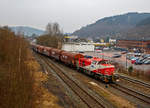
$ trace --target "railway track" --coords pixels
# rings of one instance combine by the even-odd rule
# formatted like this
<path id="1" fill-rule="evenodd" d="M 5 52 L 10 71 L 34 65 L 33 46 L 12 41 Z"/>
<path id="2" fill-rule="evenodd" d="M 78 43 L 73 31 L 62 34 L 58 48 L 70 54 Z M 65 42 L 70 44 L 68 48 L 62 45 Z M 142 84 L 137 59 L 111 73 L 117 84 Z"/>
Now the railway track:
<path id="1" fill-rule="evenodd" d="M 146 104 L 150 104 L 150 101 L 149 100 L 150 100 L 150 96 L 149 95 L 143 94 L 144 93 L 139 92 L 132 89 L 130 89 L 126 87 L 121 85 L 121 84 L 117 84 L 116 82 L 115 84 L 110 84 L 111 87 L 118 89 L 118 90 L 123 92 L 139 100 L 142 102 L 146 103 Z M 97 80 L 95 80 L 96 82 L 99 83 Z M 120 86 L 120 88 L 118 86 Z M 117 88 L 118 87 L 118 88 Z M 131 92 L 132 91 L 132 92 Z"/>
<path id="2" fill-rule="evenodd" d="M 118 74 L 119 77 L 125 80 L 132 82 L 136 84 L 139 84 L 145 87 L 150 88 L 150 84 L 149 84 L 145 82 L 141 81 L 131 78 L 121 75 Z"/>
<path id="3" fill-rule="evenodd" d="M 88 90 L 83 88 L 83 87 L 79 85 L 76 81 L 72 80 L 73 79 L 68 76 L 70 75 L 68 75 L 60 69 L 61 68 L 57 66 L 52 62 L 53 61 L 49 59 L 42 56 L 39 57 L 50 67 L 54 70 L 59 78 L 61 78 L 61 79 L 74 93 L 85 103 L 88 108 L 108 108 L 108 107 L 110 108 L 110 106 L 106 106 L 108 105 L 104 103 L 105 102 L 100 99 L 98 99 L 94 96 L 88 92 L 87 92 Z"/>
<path id="4" fill-rule="evenodd" d="M 113 83 L 115 84 L 110 84 L 110 86 L 114 88 L 119 90 L 120 91 L 124 92 L 124 93 L 129 95 L 140 100 L 141 101 L 150 105 L 150 96 L 148 95 L 146 95 L 140 92 L 134 90 L 130 88 L 128 88 L 118 83 Z"/>

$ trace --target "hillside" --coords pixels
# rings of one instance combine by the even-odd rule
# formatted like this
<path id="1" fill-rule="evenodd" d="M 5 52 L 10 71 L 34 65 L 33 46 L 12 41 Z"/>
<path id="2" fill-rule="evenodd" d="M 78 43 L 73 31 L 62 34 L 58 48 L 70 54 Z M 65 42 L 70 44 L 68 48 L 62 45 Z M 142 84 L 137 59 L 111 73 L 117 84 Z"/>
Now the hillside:
<path id="1" fill-rule="evenodd" d="M 150 17 L 150 13 L 126 13 L 128 14 L 119 15 L 110 17 L 106 17 L 97 21 L 94 23 L 81 28 L 81 29 L 74 32 L 73 35 L 77 35 L 81 37 L 106 37 L 104 38 L 109 37 L 121 37 L 123 33 L 133 28 L 141 21 L 149 17 Z"/>
<path id="2" fill-rule="evenodd" d="M 149 17 L 145 19 L 140 22 L 136 25 L 136 27 L 143 26 L 150 25 L 150 17 Z"/>
<path id="3" fill-rule="evenodd" d="M 20 32 L 24 34 L 26 36 L 32 36 L 33 34 L 38 35 L 38 36 L 43 34 L 44 32 L 45 31 L 34 28 L 25 26 L 17 26 L 15 27 L 10 27 L 11 30 L 16 33 Z"/>
<path id="4" fill-rule="evenodd" d="M 138 23 L 134 28 L 130 30 L 125 34 L 125 38 L 135 39 L 150 40 L 150 17 L 148 18 L 147 18 Z"/>

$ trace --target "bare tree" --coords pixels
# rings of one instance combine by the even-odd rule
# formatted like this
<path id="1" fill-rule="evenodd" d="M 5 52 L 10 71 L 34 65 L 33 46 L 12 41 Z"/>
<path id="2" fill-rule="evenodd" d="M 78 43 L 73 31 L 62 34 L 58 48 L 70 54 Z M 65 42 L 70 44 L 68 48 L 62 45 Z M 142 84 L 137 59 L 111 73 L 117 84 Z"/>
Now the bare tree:
<path id="1" fill-rule="evenodd" d="M 48 23 L 46 27 L 46 34 L 38 37 L 37 39 L 37 43 L 42 45 L 51 47 L 58 48 L 60 49 L 61 47 L 62 42 L 63 38 L 62 40 L 63 36 L 63 30 L 61 30 L 59 25 L 56 21 L 55 23 Z"/>
<path id="2" fill-rule="evenodd" d="M 46 34 L 52 36 L 61 36 L 63 34 L 62 31 L 61 29 L 60 31 L 60 27 L 58 23 L 56 22 L 54 23 L 48 23 L 46 27 Z"/>
<path id="3" fill-rule="evenodd" d="M 59 25 L 56 21 L 53 25 L 53 31 L 55 35 L 59 36 L 61 33 Z"/>
<path id="4" fill-rule="evenodd" d="M 53 34 L 52 35 L 53 31 L 52 23 L 48 23 L 46 27 L 46 34 L 49 34 L 51 37 Z"/>

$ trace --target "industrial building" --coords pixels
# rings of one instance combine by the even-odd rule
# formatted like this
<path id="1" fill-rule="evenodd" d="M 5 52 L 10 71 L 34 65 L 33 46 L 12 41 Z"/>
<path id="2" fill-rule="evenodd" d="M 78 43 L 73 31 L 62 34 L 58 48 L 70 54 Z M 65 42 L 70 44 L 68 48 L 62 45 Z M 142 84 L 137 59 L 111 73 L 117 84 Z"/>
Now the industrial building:
<path id="1" fill-rule="evenodd" d="M 78 43 L 73 42 L 67 43 L 69 42 L 65 43 L 62 45 L 62 50 L 69 51 L 77 52 L 84 51 L 94 51 L 95 46 L 91 43 L 82 42 Z"/>
<path id="2" fill-rule="evenodd" d="M 117 43 L 117 47 L 125 48 L 132 49 L 136 48 L 137 49 L 144 50 L 144 52 L 150 53 L 150 40 L 118 40 Z"/>

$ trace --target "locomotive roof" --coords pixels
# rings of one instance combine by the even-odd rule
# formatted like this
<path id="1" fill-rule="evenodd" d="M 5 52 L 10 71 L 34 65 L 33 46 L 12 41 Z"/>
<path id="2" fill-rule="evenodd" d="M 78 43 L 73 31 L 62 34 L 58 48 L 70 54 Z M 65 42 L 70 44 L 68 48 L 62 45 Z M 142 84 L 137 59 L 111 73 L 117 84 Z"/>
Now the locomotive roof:
<path id="1" fill-rule="evenodd" d="M 108 61 L 106 59 L 100 58 L 92 58 L 92 60 L 98 61 L 102 61 L 103 60 Z"/>
<path id="2" fill-rule="evenodd" d="M 95 58 L 81 58 L 79 59 L 86 61 L 84 60 L 89 61 L 102 61 L 103 60 L 108 61 L 106 59 L 94 57 Z"/>

